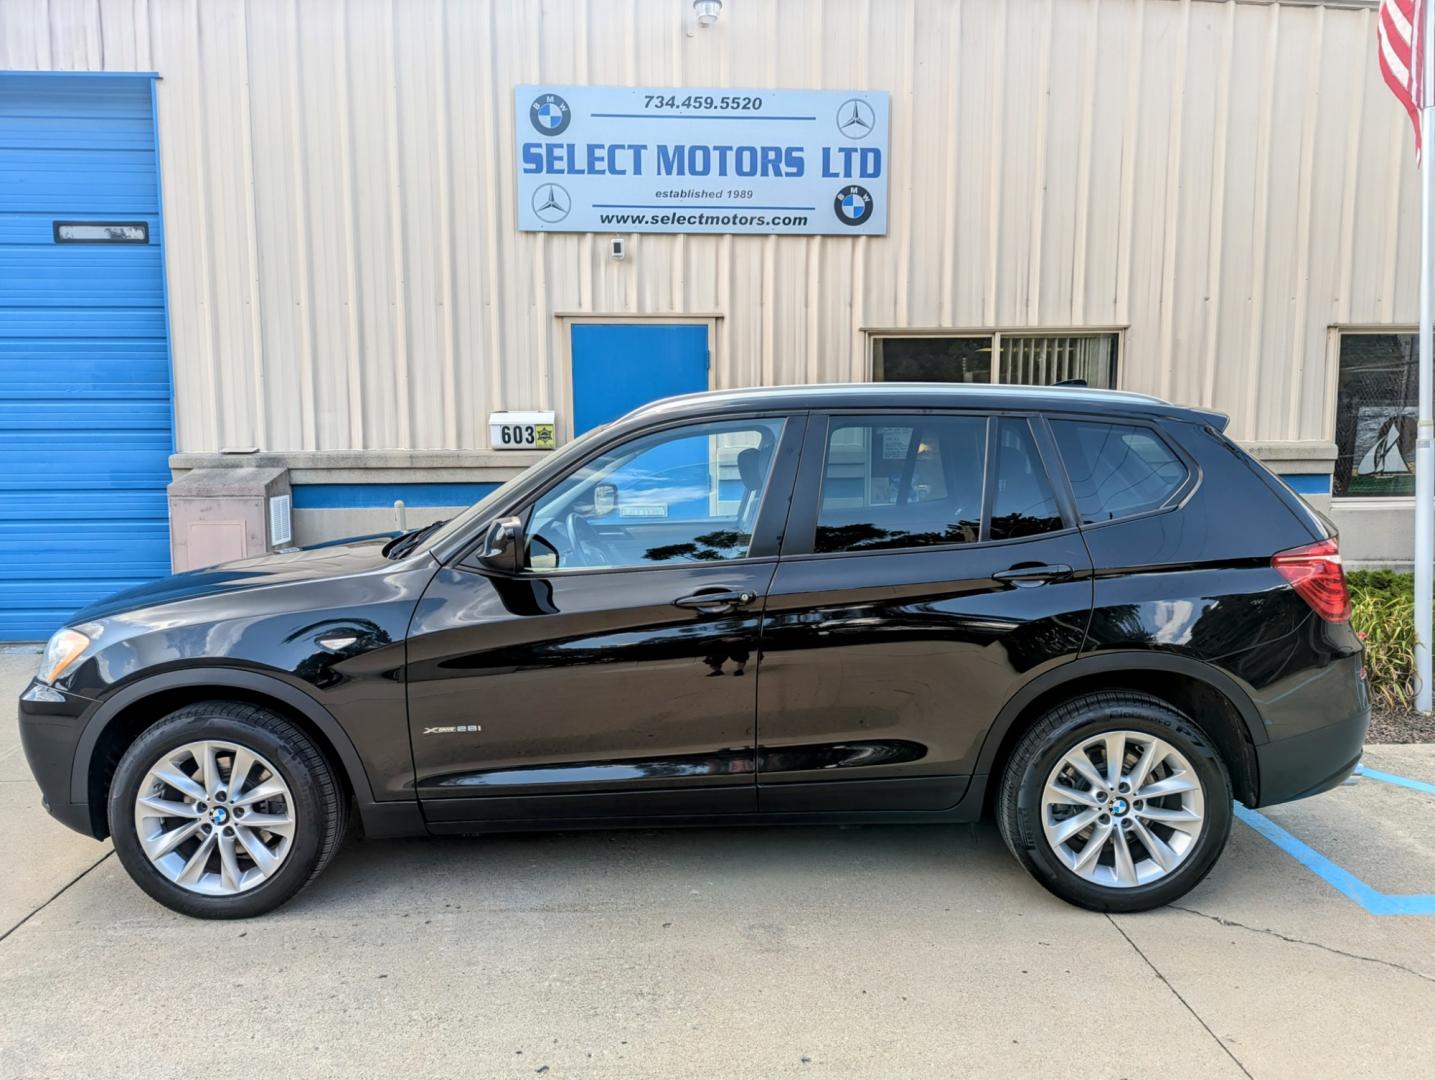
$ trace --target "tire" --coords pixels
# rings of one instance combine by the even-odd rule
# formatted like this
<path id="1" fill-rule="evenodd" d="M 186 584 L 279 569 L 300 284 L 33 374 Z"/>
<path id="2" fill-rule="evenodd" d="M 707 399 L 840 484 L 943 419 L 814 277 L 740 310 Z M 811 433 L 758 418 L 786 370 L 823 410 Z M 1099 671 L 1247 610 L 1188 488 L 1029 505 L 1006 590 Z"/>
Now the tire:
<path id="1" fill-rule="evenodd" d="M 1064 703 L 1042 716 L 1018 743 L 1007 764 L 998 792 L 997 819 L 1004 841 L 1018 860 L 1048 891 L 1077 906 L 1104 912 L 1135 912 L 1167 905 L 1185 894 L 1209 874 L 1227 843 L 1232 820 L 1232 792 L 1228 771 L 1213 743 L 1193 720 L 1155 696 L 1125 691 L 1090 693 Z M 1139 790 L 1110 790 L 1109 779 L 1107 746 L 1122 747 L 1121 777 L 1135 779 L 1150 745 L 1151 767 Z M 1138 793 L 1169 790 L 1174 793 L 1137 800 Z M 1080 780 L 1082 759 L 1094 772 Z M 1088 852 L 1087 845 L 1100 838 L 1101 846 Z M 1049 779 L 1060 785 L 1048 790 Z"/>
<path id="2" fill-rule="evenodd" d="M 267 709 L 239 702 L 216 700 L 186 705 L 141 733 L 120 760 L 108 797 L 108 820 L 117 855 L 132 879 L 155 900 L 178 913 L 200 918 L 226 919 L 251 917 L 271 911 L 293 897 L 318 875 L 341 846 L 348 815 L 346 794 L 329 762 L 310 738 L 294 724 Z M 238 793 L 229 793 L 236 761 L 247 763 Z M 166 852 L 170 837 L 187 833 L 176 849 Z M 202 759 L 211 762 L 213 782 L 207 784 Z M 143 784 L 147 802 L 139 804 Z"/>

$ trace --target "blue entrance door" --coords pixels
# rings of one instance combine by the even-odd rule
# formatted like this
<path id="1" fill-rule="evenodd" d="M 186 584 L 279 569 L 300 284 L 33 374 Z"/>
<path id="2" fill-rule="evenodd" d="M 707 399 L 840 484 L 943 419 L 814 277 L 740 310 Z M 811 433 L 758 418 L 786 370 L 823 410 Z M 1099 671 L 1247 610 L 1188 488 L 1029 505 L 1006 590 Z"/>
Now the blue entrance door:
<path id="1" fill-rule="evenodd" d="M 169 573 L 167 459 L 173 448 L 170 371 L 165 308 L 159 182 L 151 77 L 114 74 L 0 74 L 0 640 L 43 640 L 77 609 L 110 593 Z"/>
<path id="2" fill-rule="evenodd" d="M 709 387 L 706 325 L 682 324 L 600 324 L 574 324 L 571 329 L 572 378 L 574 430 L 575 436 L 613 420 L 642 405 L 668 396 L 705 391 Z"/>

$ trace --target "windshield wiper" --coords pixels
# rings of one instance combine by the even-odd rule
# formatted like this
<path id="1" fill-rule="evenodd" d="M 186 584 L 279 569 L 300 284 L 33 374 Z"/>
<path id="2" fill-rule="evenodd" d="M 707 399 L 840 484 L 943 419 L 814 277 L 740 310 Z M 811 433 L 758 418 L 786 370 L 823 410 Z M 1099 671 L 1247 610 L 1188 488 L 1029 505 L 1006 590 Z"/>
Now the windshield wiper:
<path id="1" fill-rule="evenodd" d="M 403 534 L 391 541 L 382 550 L 382 554 L 389 559 L 394 560 L 404 557 L 408 554 L 426 537 L 432 533 L 445 523 L 447 519 L 442 519 L 420 528 Z"/>

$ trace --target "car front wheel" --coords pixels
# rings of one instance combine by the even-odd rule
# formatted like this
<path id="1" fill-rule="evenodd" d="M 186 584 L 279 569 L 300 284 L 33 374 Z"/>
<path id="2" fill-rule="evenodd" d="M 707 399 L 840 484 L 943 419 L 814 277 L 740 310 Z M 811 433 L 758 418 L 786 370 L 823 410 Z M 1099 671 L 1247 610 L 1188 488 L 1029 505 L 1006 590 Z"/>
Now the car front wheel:
<path id="1" fill-rule="evenodd" d="M 213 700 L 185 706 L 143 732 L 121 757 L 111 789 L 107 812 L 116 850 L 129 875 L 152 897 L 177 912 L 203 918 L 239 918 L 262 914 L 287 901 L 315 877 L 340 846 L 346 815 L 344 793 L 329 764 L 308 735 L 282 717 L 254 705 Z"/>
<path id="2" fill-rule="evenodd" d="M 1190 718 L 1154 696 L 1130 692 L 1105 692 L 1085 695 L 1065 703 L 1043 716 L 1021 740 L 1008 763 L 998 796 L 998 822 L 1007 845 L 1032 875 L 1054 894 L 1081 907 L 1123 913 L 1166 905 L 1193 888 L 1212 868 L 1229 838 L 1232 797 L 1228 772 L 1213 744 Z"/>

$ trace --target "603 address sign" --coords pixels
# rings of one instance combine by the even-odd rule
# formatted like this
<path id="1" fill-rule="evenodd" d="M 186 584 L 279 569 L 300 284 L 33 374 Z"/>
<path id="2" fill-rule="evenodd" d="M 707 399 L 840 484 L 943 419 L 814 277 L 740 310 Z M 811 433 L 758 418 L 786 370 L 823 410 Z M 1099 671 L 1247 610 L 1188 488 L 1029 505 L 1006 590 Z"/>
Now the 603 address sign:
<path id="1" fill-rule="evenodd" d="M 549 448 L 554 447 L 554 426 L 550 424 L 516 424 L 514 425 L 499 425 L 497 431 L 499 444 L 504 447 Z"/>

